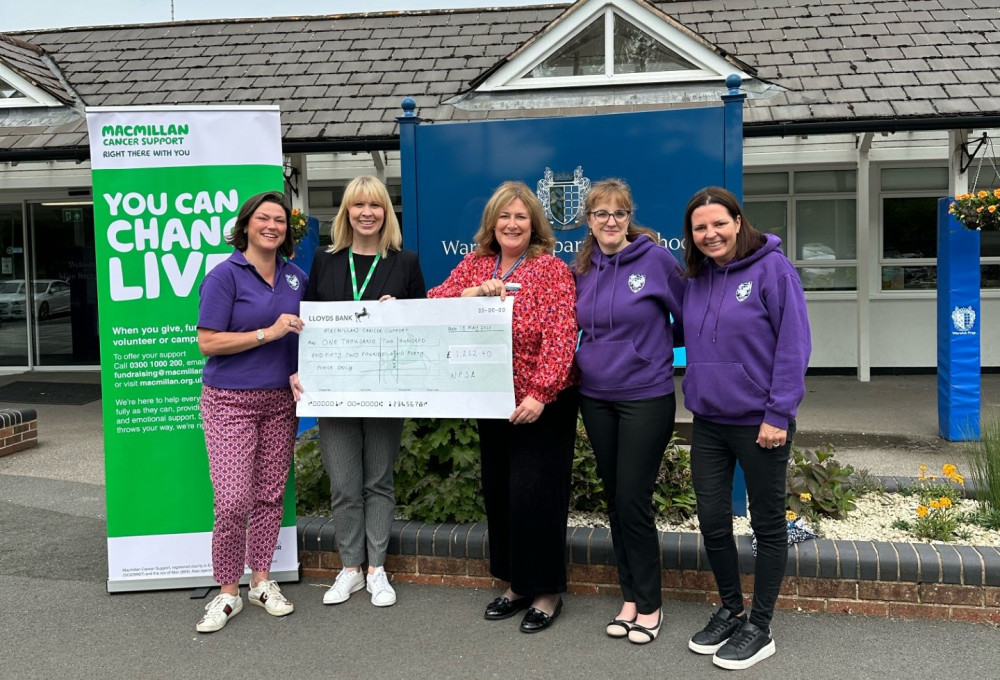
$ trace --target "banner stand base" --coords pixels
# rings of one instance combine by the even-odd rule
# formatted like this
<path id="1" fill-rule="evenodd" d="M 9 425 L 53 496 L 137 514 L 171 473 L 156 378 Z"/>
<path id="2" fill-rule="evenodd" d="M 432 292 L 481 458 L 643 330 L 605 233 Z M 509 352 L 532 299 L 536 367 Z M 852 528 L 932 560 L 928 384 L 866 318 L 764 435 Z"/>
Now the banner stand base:
<path id="1" fill-rule="evenodd" d="M 107 581 L 107 590 L 108 594 L 154 590 L 189 589 L 205 589 L 206 593 L 219 586 L 210 575 L 198 577 L 171 578 L 137 579 Z M 295 568 L 281 571 L 270 571 L 270 578 L 280 583 L 296 583 L 300 581 L 300 569 L 298 563 Z M 248 585 L 250 580 L 250 574 L 246 572 L 240 581 L 241 585 Z M 196 599 L 193 593 L 191 599 Z"/>
<path id="2" fill-rule="evenodd" d="M 213 587 L 198 587 L 193 590 L 190 596 L 190 599 L 204 599 L 211 591 Z"/>

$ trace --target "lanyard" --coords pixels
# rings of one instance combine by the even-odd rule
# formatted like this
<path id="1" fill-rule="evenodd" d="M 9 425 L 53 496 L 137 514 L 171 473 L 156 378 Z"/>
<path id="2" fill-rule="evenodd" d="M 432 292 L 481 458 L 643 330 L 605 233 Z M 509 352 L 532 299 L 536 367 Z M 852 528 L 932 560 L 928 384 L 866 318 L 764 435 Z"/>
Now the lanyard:
<path id="1" fill-rule="evenodd" d="M 527 249 L 515 262 L 511 268 L 504 275 L 499 277 L 501 281 L 505 281 L 525 259 L 527 254 Z M 501 263 L 502 254 L 498 254 L 493 272 L 491 278 L 497 278 Z"/>
<path id="2" fill-rule="evenodd" d="M 356 276 L 355 265 L 353 255 L 353 250 L 349 247 L 349 259 L 351 280 L 352 284 L 354 301 L 360 301 L 363 294 L 367 287 L 380 259 L 380 253 L 377 253 L 369 269 L 366 277 L 359 291 Z"/>

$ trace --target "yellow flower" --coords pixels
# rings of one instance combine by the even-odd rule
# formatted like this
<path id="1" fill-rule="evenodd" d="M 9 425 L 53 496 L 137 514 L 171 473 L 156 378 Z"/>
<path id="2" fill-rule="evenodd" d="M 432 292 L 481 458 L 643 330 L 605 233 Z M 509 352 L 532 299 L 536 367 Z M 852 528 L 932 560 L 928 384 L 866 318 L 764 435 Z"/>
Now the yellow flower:
<path id="1" fill-rule="evenodd" d="M 922 472 L 926 472 L 927 468 L 927 466 L 923 464 L 919 466 L 920 471 Z"/>
<path id="2" fill-rule="evenodd" d="M 977 197 L 981 199 L 985 198 L 988 196 L 988 192 L 984 190 L 981 190 L 977 192 Z"/>
<path id="3" fill-rule="evenodd" d="M 919 475 L 918 477 L 918 481 L 926 481 L 926 477 L 923 475 Z"/>
<path id="4" fill-rule="evenodd" d="M 933 500 L 928 503 L 929 507 L 933 509 L 937 509 L 941 507 L 940 502 L 939 500 Z"/>
<path id="5" fill-rule="evenodd" d="M 788 510 L 786 512 L 786 521 L 792 522 L 796 520 L 797 519 L 797 515 L 794 511 Z"/>
<path id="6" fill-rule="evenodd" d="M 916 508 L 916 512 L 917 516 L 921 518 L 925 517 L 928 513 L 928 508 L 923 505 L 918 505 Z"/>
<path id="7" fill-rule="evenodd" d="M 950 476 L 957 472 L 957 468 L 954 464 L 945 464 L 942 468 L 942 472 L 945 477 Z"/>
<path id="8" fill-rule="evenodd" d="M 950 498 L 946 497 L 941 497 L 938 502 L 939 503 L 939 507 L 944 508 L 948 508 L 952 506 L 952 502 Z"/>
<path id="9" fill-rule="evenodd" d="M 983 206 L 980 206 L 976 208 L 976 213 L 980 213 L 984 210 Z"/>
<path id="10" fill-rule="evenodd" d="M 993 192 L 995 198 L 1000 198 L 1000 188 L 996 188 Z"/>
<path id="11" fill-rule="evenodd" d="M 799 498 L 801 502 L 806 503 L 810 502 L 812 498 L 811 494 L 807 492 L 805 492 L 800 494 Z"/>
<path id="12" fill-rule="evenodd" d="M 964 477 L 961 475 L 956 473 L 952 478 L 953 481 L 959 484 L 963 484 L 964 486 Z"/>
<path id="13" fill-rule="evenodd" d="M 991 205 L 987 208 L 990 213 L 994 213 L 997 209 L 997 206 L 995 205 Z"/>

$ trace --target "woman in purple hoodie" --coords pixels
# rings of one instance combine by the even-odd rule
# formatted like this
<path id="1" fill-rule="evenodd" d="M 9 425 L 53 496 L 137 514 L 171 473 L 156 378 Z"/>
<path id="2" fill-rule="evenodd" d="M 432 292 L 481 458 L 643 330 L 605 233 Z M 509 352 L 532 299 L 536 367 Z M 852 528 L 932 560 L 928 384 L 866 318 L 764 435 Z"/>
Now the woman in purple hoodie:
<path id="1" fill-rule="evenodd" d="M 673 373 L 673 337 L 682 338 L 678 325 L 683 286 L 681 267 L 667 249 L 658 244 L 655 232 L 634 224 L 632 196 L 628 185 L 616 178 L 596 182 L 586 197 L 588 231 L 575 262 L 578 324 L 583 331 L 575 359 L 580 372 L 581 411 L 605 490 L 613 543 L 624 602 L 617 616 L 606 627 L 607 635 L 644 645 L 655 639 L 662 623 L 660 549 L 652 509 L 652 493 L 663 455 L 673 432 L 675 409 Z"/>
<path id="2" fill-rule="evenodd" d="M 730 670 L 747 668 L 775 653 L 770 624 L 787 563 L 787 523 L 785 517 L 785 481 L 797 409 L 805 390 L 804 377 L 811 349 L 810 331 L 803 290 L 795 268 L 780 250 L 780 238 L 755 230 L 743 214 L 736 196 L 721 187 L 706 187 L 692 196 L 684 216 L 688 284 L 683 303 L 688 366 L 682 383 L 686 407 L 694 414 L 691 461 L 700 527 L 722 604 L 703 630 L 692 636 L 688 648 L 699 654 L 713 654 L 713 664 Z M 745 613 L 732 520 L 732 485 L 735 462 L 739 462 L 745 474 L 751 522 L 758 543 L 752 607 L 749 618 Z"/>

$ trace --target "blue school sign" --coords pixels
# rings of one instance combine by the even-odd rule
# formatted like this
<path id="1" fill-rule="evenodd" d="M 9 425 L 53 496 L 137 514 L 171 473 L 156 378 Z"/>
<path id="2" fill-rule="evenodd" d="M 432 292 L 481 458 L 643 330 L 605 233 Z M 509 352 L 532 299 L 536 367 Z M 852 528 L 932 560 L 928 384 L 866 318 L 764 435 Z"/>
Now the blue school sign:
<path id="1" fill-rule="evenodd" d="M 682 223 L 685 204 L 696 191 L 708 185 L 723 186 L 742 198 L 743 148 L 743 94 L 739 93 L 740 77 L 727 77 L 728 94 L 723 96 L 723 105 L 671 110 L 586 116 L 436 124 L 421 124 L 414 100 L 405 98 L 400 123 L 400 143 L 404 246 L 419 253 L 421 266 L 428 288 L 440 283 L 474 246 L 473 240 L 488 200 L 500 183 L 518 179 L 534 189 L 548 210 L 557 237 L 556 254 L 570 263 L 587 231 L 583 223 L 582 200 L 590 184 L 609 177 L 621 178 L 631 186 L 635 205 L 634 222 L 658 231 L 661 242 L 683 263 Z M 734 483 L 734 511 L 746 515 L 745 487 L 740 473 Z M 683 352 L 677 352 L 678 364 L 683 363 Z"/>

